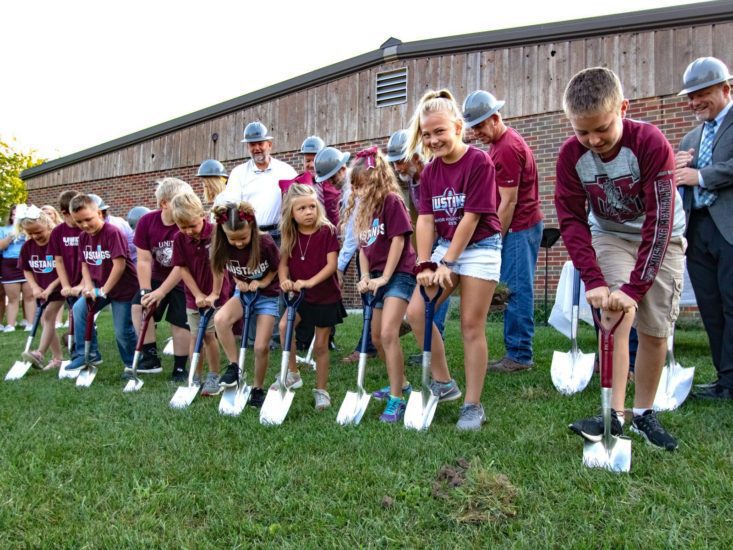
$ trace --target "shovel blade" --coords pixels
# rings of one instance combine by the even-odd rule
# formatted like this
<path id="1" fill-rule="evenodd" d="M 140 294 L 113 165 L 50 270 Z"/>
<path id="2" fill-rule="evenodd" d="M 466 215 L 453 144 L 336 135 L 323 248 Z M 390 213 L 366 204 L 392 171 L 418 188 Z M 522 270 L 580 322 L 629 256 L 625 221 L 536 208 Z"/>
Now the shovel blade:
<path id="1" fill-rule="evenodd" d="M 686 368 L 681 367 L 678 363 L 674 363 L 663 368 L 653 405 L 654 411 L 670 411 L 679 407 L 687 398 L 692 388 L 695 368 L 694 367 Z"/>
<path id="2" fill-rule="evenodd" d="M 629 473 L 631 466 L 631 442 L 630 438 L 623 436 L 620 437 L 612 436 L 608 446 L 604 441 L 594 442 L 587 441 L 584 443 L 583 458 L 583 463 L 586 467 L 593 468 L 602 468 L 612 472 L 621 473 Z"/>
<path id="3" fill-rule="evenodd" d="M 12 366 L 8 372 L 5 377 L 5 381 L 9 381 L 16 380 L 23 378 L 24 376 L 31 367 L 31 363 L 26 361 L 16 361 Z"/>
<path id="4" fill-rule="evenodd" d="M 292 390 L 287 390 L 283 392 L 279 389 L 270 389 L 267 394 L 260 413 L 260 423 L 263 425 L 280 425 L 286 417 L 291 405 L 295 394 Z"/>
<path id="5" fill-rule="evenodd" d="M 80 370 L 78 375 L 76 379 L 76 387 L 89 387 L 92 383 L 96 376 L 98 370 L 96 366 L 90 365 Z"/>
<path id="6" fill-rule="evenodd" d="M 70 371 L 65 368 L 70 364 L 69 360 L 63 361 L 59 370 L 58 375 L 59 379 L 76 379 L 79 374 L 79 370 L 74 370 Z"/>
<path id="7" fill-rule="evenodd" d="M 219 405 L 219 413 L 223 415 L 232 416 L 239 416 L 247 404 L 252 388 L 252 387 L 243 383 L 241 388 L 231 387 L 233 388 L 227 388 L 222 392 L 222 396 Z"/>
<path id="8" fill-rule="evenodd" d="M 571 351 L 566 353 L 554 351 L 551 366 L 551 376 L 553 384 L 560 393 L 564 395 L 571 395 L 581 391 L 586 388 L 593 374 L 595 362 L 595 353 L 586 354 L 579 351 L 576 354 Z"/>
<path id="9" fill-rule="evenodd" d="M 195 385 L 189 386 L 182 386 L 177 389 L 169 404 L 171 408 L 181 409 L 188 408 L 195 399 L 199 392 L 201 385 Z"/>
<path id="10" fill-rule="evenodd" d="M 436 409 L 439 398 L 430 392 L 426 400 L 422 392 L 413 392 L 411 394 L 405 411 L 404 422 L 406 428 L 422 431 L 427 430 L 432 422 Z"/>
<path id="11" fill-rule="evenodd" d="M 169 338 L 167 341 L 165 346 L 163 350 L 163 354 L 166 355 L 173 356 L 174 354 L 174 350 L 172 338 Z"/>
<path id="12" fill-rule="evenodd" d="M 360 422 L 367 408 L 371 398 L 371 394 L 363 391 L 360 396 L 359 392 L 347 392 L 337 415 L 337 423 L 341 425 L 358 425 Z"/>
<path id="13" fill-rule="evenodd" d="M 123 389 L 123 392 L 134 392 L 138 391 L 142 388 L 144 383 L 142 379 L 135 377 L 137 378 L 129 379 L 127 383 Z"/>

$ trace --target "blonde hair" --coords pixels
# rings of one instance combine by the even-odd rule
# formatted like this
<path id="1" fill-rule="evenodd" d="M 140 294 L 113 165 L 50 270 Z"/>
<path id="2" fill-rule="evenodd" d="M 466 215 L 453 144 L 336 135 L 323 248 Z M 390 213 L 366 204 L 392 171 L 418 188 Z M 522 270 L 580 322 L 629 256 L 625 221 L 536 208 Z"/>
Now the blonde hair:
<path id="1" fill-rule="evenodd" d="M 620 108 L 624 98 L 622 86 L 618 77 L 612 70 L 602 67 L 594 67 L 584 69 L 573 76 L 565 89 L 563 97 L 563 108 L 567 116 L 585 116 L 613 112 Z"/>
<path id="2" fill-rule="evenodd" d="M 356 209 L 354 223 L 354 233 L 358 238 L 361 233 L 369 229 L 374 213 L 381 215 L 386 197 L 392 192 L 402 199 L 401 190 L 396 180 L 395 175 L 381 151 L 377 150 L 374 155 L 374 167 L 369 167 L 370 159 L 365 156 L 357 156 L 351 164 L 351 183 L 352 189 L 342 219 L 340 230 L 345 233 L 346 222 Z M 356 207 L 357 197 L 359 202 L 358 208 Z"/>
<path id="3" fill-rule="evenodd" d="M 333 226 L 326 216 L 324 207 L 318 199 L 314 186 L 295 183 L 289 187 L 282 201 L 281 220 L 280 226 L 281 232 L 281 254 L 291 256 L 293 248 L 298 238 L 298 224 L 294 220 L 292 211 L 294 202 L 298 199 L 303 198 L 313 198 L 316 204 L 317 212 L 315 225 L 317 231 L 324 225 L 333 229 Z"/>
<path id="4" fill-rule="evenodd" d="M 56 209 L 56 208 L 51 205 L 43 205 L 40 209 L 44 212 L 49 216 L 54 223 L 54 226 L 59 224 L 63 222 L 63 219 L 60 213 Z M 48 208 L 49 212 L 46 211 Z"/>
<path id="5" fill-rule="evenodd" d="M 51 217 L 40 209 L 39 208 L 40 214 L 38 218 L 33 218 L 21 217 L 16 220 L 17 226 L 25 232 L 26 227 L 31 225 L 37 223 L 51 230 L 57 225 Z"/>
<path id="6" fill-rule="evenodd" d="M 200 176 L 203 179 L 204 199 L 207 203 L 212 203 L 217 196 L 225 190 L 227 181 L 227 177 L 223 176 Z"/>
<path id="7" fill-rule="evenodd" d="M 191 190 L 174 195 L 170 200 L 171 214 L 174 221 L 177 224 L 194 221 L 206 216 L 202 203 L 196 194 Z"/>
<path id="8" fill-rule="evenodd" d="M 177 178 L 167 177 L 158 181 L 155 193 L 157 207 L 160 208 L 161 203 L 164 201 L 170 202 L 177 194 L 185 192 L 193 192 L 193 190 L 189 184 L 184 181 Z"/>
<path id="9" fill-rule="evenodd" d="M 460 109 L 454 97 L 448 89 L 442 89 L 437 91 L 431 90 L 425 93 L 420 100 L 411 120 L 408 127 L 408 135 L 409 139 L 407 147 L 407 154 L 409 159 L 415 152 L 420 153 L 426 160 L 430 160 L 433 156 L 431 150 L 423 145 L 422 140 L 422 135 L 420 122 L 421 118 L 433 113 L 440 112 L 447 113 L 452 122 L 460 124 L 461 129 L 460 136 L 462 140 L 464 133 L 464 120 Z"/>
<path id="10" fill-rule="evenodd" d="M 245 201 L 239 202 L 223 202 L 213 205 L 212 212 L 216 220 L 216 229 L 213 236 L 211 250 L 211 263 L 213 271 L 220 274 L 226 267 L 226 261 L 229 256 L 229 249 L 230 245 L 226 233 L 226 229 L 233 232 L 249 227 L 250 229 L 249 258 L 247 266 L 251 271 L 255 271 L 260 262 L 260 232 L 256 221 L 254 209 L 251 204 Z"/>

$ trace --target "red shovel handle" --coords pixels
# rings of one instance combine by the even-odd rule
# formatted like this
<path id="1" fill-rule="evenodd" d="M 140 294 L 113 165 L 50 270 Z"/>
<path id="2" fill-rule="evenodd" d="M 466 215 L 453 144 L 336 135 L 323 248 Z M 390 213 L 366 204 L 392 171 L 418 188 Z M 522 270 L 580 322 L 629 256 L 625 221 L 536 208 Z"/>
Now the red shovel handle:
<path id="1" fill-rule="evenodd" d="M 617 328 L 625 317 L 625 313 L 623 310 L 620 316 L 613 326 L 609 329 L 605 328 L 601 321 L 601 317 L 598 310 L 592 309 L 594 319 L 598 327 L 600 335 L 600 356 L 601 388 L 612 388 L 613 367 L 614 334 Z"/>

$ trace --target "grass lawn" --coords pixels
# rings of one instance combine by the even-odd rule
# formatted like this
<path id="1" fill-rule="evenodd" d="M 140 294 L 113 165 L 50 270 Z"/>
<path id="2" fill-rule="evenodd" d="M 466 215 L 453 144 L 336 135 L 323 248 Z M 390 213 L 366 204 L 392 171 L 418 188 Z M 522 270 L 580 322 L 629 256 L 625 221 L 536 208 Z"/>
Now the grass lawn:
<path id="1" fill-rule="evenodd" d="M 170 547 L 174 548 L 275 546 L 282 547 L 558 547 L 729 547 L 733 538 L 733 408 L 730 403 L 687 402 L 680 410 L 662 415 L 664 424 L 680 439 L 680 449 L 672 454 L 652 449 L 632 434 L 632 473 L 626 476 L 582 467 L 582 441 L 566 429 L 569 421 L 595 412 L 600 403 L 597 377 L 583 393 L 563 398 L 553 387 L 548 373 L 553 349 L 568 351 L 570 342 L 550 328 L 538 327 L 535 346 L 537 367 L 525 373 L 488 376 L 483 399 L 489 420 L 480 433 L 459 433 L 454 429 L 460 401 L 440 405 L 429 433 L 415 433 L 377 422 L 383 404 L 373 400 L 359 427 L 338 427 L 334 419 L 346 390 L 355 389 L 355 367 L 340 364 L 340 358 L 352 350 L 361 327 L 360 316 L 350 316 L 336 337 L 342 351 L 332 353 L 331 393 L 335 407 L 319 414 L 312 407 L 313 374 L 308 372 L 282 427 L 261 427 L 256 410 L 246 408 L 238 419 L 218 416 L 218 398 L 198 398 L 188 410 L 173 410 L 167 405 L 176 388 L 168 380 L 172 359 L 165 358 L 166 374 L 147 378 L 141 392 L 125 395 L 108 311 L 99 320 L 104 362 L 91 389 L 79 389 L 49 373 L 29 372 L 21 382 L 0 382 L 0 547 Z M 676 357 L 683 366 L 697 366 L 696 382 L 714 379 L 707 342 L 702 330 L 688 329 L 677 333 Z M 446 330 L 450 363 L 461 388 L 463 384 L 461 330 L 454 319 Z M 22 350 L 26 333 L 0 334 L 2 377 Z M 372 391 L 386 383 L 386 374 L 380 361 L 370 361 L 365 386 Z M 492 359 L 502 355 L 501 324 L 491 322 L 488 329 Z M 582 327 L 581 349 L 590 352 L 596 339 L 589 327 Z M 279 353 L 272 353 L 268 384 L 279 366 Z M 408 354 L 418 351 L 410 336 L 402 340 Z M 409 367 L 409 379 L 419 383 L 419 368 Z"/>

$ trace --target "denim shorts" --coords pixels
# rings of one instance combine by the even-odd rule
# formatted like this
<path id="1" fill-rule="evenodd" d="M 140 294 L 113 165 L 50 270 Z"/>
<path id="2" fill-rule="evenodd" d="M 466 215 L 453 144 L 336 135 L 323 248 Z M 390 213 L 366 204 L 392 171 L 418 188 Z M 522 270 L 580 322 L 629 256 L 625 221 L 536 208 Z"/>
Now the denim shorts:
<path id="1" fill-rule="evenodd" d="M 264 296 L 260 294 L 254 305 L 253 312 L 254 316 L 261 315 L 270 315 L 279 319 L 280 315 L 278 309 L 278 296 Z M 238 289 L 234 291 L 233 297 L 239 300 L 240 292 Z"/>
<path id="2" fill-rule="evenodd" d="M 500 281 L 502 240 L 499 233 L 468 245 L 457 260 L 457 264 L 451 269 L 456 275 L 473 277 L 484 280 L 499 282 Z M 439 262 L 447 252 L 451 241 L 439 237 L 437 246 L 432 255 L 431 261 Z"/>
<path id="3" fill-rule="evenodd" d="M 393 274 L 388 283 L 384 286 L 381 299 L 377 301 L 373 307 L 376 309 L 382 309 L 384 305 L 384 299 L 390 297 L 399 298 L 409 303 L 416 285 L 416 278 L 414 275 L 402 272 L 398 272 Z M 380 277 L 382 272 L 376 271 L 370 273 L 370 278 L 376 278 Z"/>

